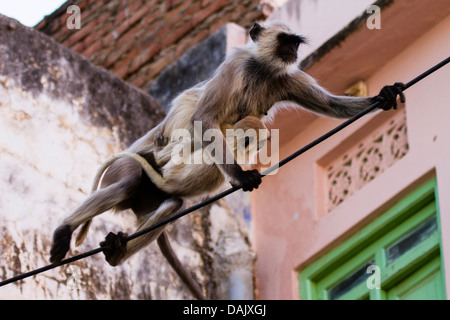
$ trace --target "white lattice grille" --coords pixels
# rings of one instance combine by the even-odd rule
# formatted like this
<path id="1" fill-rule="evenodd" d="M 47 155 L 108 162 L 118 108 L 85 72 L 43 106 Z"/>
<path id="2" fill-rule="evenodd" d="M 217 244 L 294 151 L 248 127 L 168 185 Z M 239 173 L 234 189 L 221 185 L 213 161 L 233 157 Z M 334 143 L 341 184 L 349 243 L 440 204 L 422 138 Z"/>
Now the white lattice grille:
<path id="1" fill-rule="evenodd" d="M 406 114 L 403 109 L 402 111 L 398 111 L 398 115 L 372 133 L 361 140 L 348 150 L 339 158 L 326 166 L 328 198 L 327 199 L 327 213 L 341 203 L 347 198 L 375 178 L 401 158 L 407 153 L 409 149 L 407 135 L 406 118 Z"/>

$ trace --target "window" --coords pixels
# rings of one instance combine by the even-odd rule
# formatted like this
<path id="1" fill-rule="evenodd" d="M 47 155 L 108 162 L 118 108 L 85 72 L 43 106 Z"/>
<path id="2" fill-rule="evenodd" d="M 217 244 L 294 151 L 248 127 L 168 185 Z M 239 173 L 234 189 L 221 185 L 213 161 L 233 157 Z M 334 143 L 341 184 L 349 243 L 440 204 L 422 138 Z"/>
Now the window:
<path id="1" fill-rule="evenodd" d="M 432 179 L 404 198 L 386 212 L 338 247 L 314 262 L 299 273 L 300 289 L 300 298 L 305 299 L 369 299 L 373 300 L 398 299 L 445 299 L 445 284 L 443 264 L 440 251 L 440 231 L 436 187 L 436 180 Z"/>

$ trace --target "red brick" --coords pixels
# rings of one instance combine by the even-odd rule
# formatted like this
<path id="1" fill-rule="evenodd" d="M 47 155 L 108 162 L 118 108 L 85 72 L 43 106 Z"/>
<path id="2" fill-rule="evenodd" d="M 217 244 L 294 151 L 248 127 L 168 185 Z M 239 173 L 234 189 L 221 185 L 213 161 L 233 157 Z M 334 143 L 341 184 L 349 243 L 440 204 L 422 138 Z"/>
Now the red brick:
<path id="1" fill-rule="evenodd" d="M 178 58 L 182 56 L 188 49 L 192 47 L 196 44 L 192 38 L 186 38 L 181 41 L 181 42 L 177 44 L 175 51 L 175 56 Z"/>
<path id="2" fill-rule="evenodd" d="M 104 6 L 109 0 L 106 0 L 106 2 L 105 4 L 105 0 L 96 0 L 92 1 L 89 1 L 88 5 L 84 8 L 81 8 L 84 6 L 80 5 L 79 5 L 81 12 L 83 18 L 83 11 L 86 12 L 94 12 L 101 11 L 101 9 L 100 8 Z"/>
<path id="3" fill-rule="evenodd" d="M 97 52 L 102 48 L 102 42 L 99 40 L 97 40 L 97 41 L 88 45 L 86 45 L 86 49 L 81 52 L 82 55 L 86 57 L 90 57 Z"/>
<path id="4" fill-rule="evenodd" d="M 214 1 L 216 0 L 201 0 L 201 6 L 204 7 L 213 2 Z"/>
<path id="5" fill-rule="evenodd" d="M 64 27 L 66 27 L 65 23 L 63 26 L 58 20 L 54 20 L 56 21 L 52 21 L 48 26 L 50 30 L 51 33 L 54 33 L 58 31 Z"/>
<path id="6" fill-rule="evenodd" d="M 125 54 L 125 53 L 129 48 L 133 46 L 133 43 L 131 42 L 126 45 L 122 45 L 121 47 L 114 47 L 115 49 L 109 53 L 105 61 L 105 66 L 108 67 L 112 66 L 113 65 L 119 60 L 121 56 Z"/>
<path id="7" fill-rule="evenodd" d="M 191 15 L 199 11 L 201 6 L 201 5 L 200 1 L 192 3 L 191 4 L 186 10 L 185 13 L 187 15 Z"/>
<path id="8" fill-rule="evenodd" d="M 41 30 L 47 25 L 47 22 L 44 20 L 40 21 L 35 27 L 36 29 Z"/>
<path id="9" fill-rule="evenodd" d="M 148 23 L 148 28 L 146 30 L 147 34 L 143 37 L 154 36 L 155 32 L 160 28 L 163 23 L 162 19 L 161 21 L 154 21 L 153 23 L 149 24 Z"/>
<path id="10" fill-rule="evenodd" d="M 67 39 L 70 35 L 74 33 L 75 32 L 66 28 L 68 27 L 64 26 L 62 27 L 51 35 L 56 41 L 61 42 L 62 42 Z"/>
<path id="11" fill-rule="evenodd" d="M 141 1 L 131 0 L 132 1 L 128 0 L 126 2 L 122 0 L 121 0 L 119 5 L 116 9 L 114 13 L 115 13 L 114 18 L 116 25 L 120 25 L 124 23 L 125 21 L 134 15 L 137 10 L 139 10 L 139 8 L 143 7 Z"/>
<path id="12" fill-rule="evenodd" d="M 135 12 L 130 10 L 130 16 L 124 20 L 123 21 L 119 21 L 117 22 L 121 24 L 119 27 L 114 30 L 120 35 L 125 32 L 140 19 L 151 9 L 146 6 L 142 6 L 139 10 Z"/>
<path id="13" fill-rule="evenodd" d="M 139 8 L 143 7 L 143 3 L 145 3 L 145 0 L 144 1 L 140 0 L 131 0 L 126 2 L 128 2 L 128 12 L 129 16 L 132 16 Z"/>
<path id="14" fill-rule="evenodd" d="M 154 63 L 152 63 L 149 75 L 152 78 L 156 76 L 157 75 L 175 60 L 172 54 L 165 53 L 160 56 Z"/>
<path id="15" fill-rule="evenodd" d="M 137 49 L 135 49 L 130 52 L 124 57 L 115 64 L 113 70 L 118 70 L 125 66 L 127 67 L 127 71 L 129 69 L 130 61 L 139 54 L 140 51 Z"/>
<path id="16" fill-rule="evenodd" d="M 130 17 L 125 20 L 125 23 L 129 23 L 127 24 L 132 25 L 135 23 L 139 20 L 152 9 L 147 6 L 143 5 L 138 11 L 131 11 L 130 13 Z"/>
<path id="17" fill-rule="evenodd" d="M 193 18 L 192 23 L 194 26 L 198 24 L 204 20 L 213 13 L 221 8 L 227 4 L 227 0 L 215 0 L 214 2 L 209 5 L 205 8 L 195 14 L 194 14 Z"/>
<path id="18" fill-rule="evenodd" d="M 105 46 L 113 44 L 115 44 L 117 40 L 118 36 L 118 35 L 113 28 L 108 29 L 110 30 L 107 29 L 108 34 L 106 34 L 102 41 L 103 42 Z"/>
<path id="19" fill-rule="evenodd" d="M 135 76 L 131 79 L 127 79 L 131 84 L 137 87 L 144 88 L 149 87 L 145 84 L 148 82 L 148 77 L 147 73 L 143 73 L 136 76 Z"/>
<path id="20" fill-rule="evenodd" d="M 138 24 L 134 27 L 129 29 L 117 39 L 116 44 L 117 46 L 121 46 L 122 45 L 128 41 L 133 41 L 137 40 L 135 38 L 138 33 L 142 30 L 142 26 Z"/>
<path id="21" fill-rule="evenodd" d="M 105 33 L 107 32 L 107 28 L 104 28 L 104 26 L 100 26 L 102 27 L 97 28 L 93 31 L 82 41 L 86 46 L 86 47 L 91 45 L 93 43 L 98 42 L 102 42 L 102 38 L 103 38 Z"/>
<path id="22" fill-rule="evenodd" d="M 157 29 L 154 36 L 155 41 L 160 43 L 167 35 L 171 30 L 167 24 L 160 24 Z"/>
<path id="23" fill-rule="evenodd" d="M 185 24 L 181 26 L 177 29 L 169 32 L 163 39 L 161 43 L 162 47 L 166 47 L 175 42 L 184 36 L 189 32 L 192 30 L 192 25 L 189 23 L 185 23 Z"/>
<path id="24" fill-rule="evenodd" d="M 185 38 L 182 41 L 176 45 L 175 54 L 175 55 L 177 59 L 181 57 L 185 52 L 199 43 L 210 35 L 209 31 L 205 29 L 199 32 L 194 36 L 193 37 Z"/>
<path id="25" fill-rule="evenodd" d="M 215 19 L 213 23 L 210 25 L 209 29 L 211 34 L 213 33 L 219 29 L 224 25 L 232 20 L 232 14 L 231 12 L 218 19 Z"/>
<path id="26" fill-rule="evenodd" d="M 85 44 L 82 42 L 80 42 L 78 43 L 71 48 L 74 51 L 81 54 L 81 53 L 85 48 Z"/>
<path id="27" fill-rule="evenodd" d="M 144 49 L 135 56 L 131 61 L 129 67 L 130 72 L 133 72 L 140 68 L 142 65 L 150 61 L 153 56 L 158 53 L 161 49 L 160 45 L 156 43 L 155 43 Z"/>
<path id="28" fill-rule="evenodd" d="M 99 28 L 103 26 L 106 22 L 110 20 L 111 16 L 109 12 L 103 12 L 96 20 L 97 25 Z"/>
<path id="29" fill-rule="evenodd" d="M 121 55 L 119 60 L 118 58 L 110 68 L 111 69 L 115 70 L 120 68 L 124 65 L 129 65 L 131 59 L 135 57 L 139 52 L 137 49 L 135 49 Z"/>
<path id="30" fill-rule="evenodd" d="M 190 6 L 190 1 L 184 1 L 182 4 L 172 8 L 164 14 L 164 19 L 167 23 L 168 22 L 175 20 L 178 20 L 182 18 L 181 13 L 185 10 Z"/>
<path id="31" fill-rule="evenodd" d="M 90 23 L 90 24 L 80 27 L 82 28 L 78 30 L 73 33 L 68 39 L 68 45 L 71 46 L 75 44 L 90 34 L 95 27 L 95 25 L 94 23 Z"/>
<path id="32" fill-rule="evenodd" d="M 193 39 L 194 45 L 198 44 L 199 43 L 209 36 L 212 33 L 207 30 L 201 30 Z"/>
<path id="33" fill-rule="evenodd" d="M 122 10 L 118 11 L 115 15 L 113 19 L 114 19 L 115 24 L 118 25 L 124 22 L 127 17 L 126 14 L 127 10 L 126 12 L 123 8 Z"/>
<path id="34" fill-rule="evenodd" d="M 82 11 L 87 8 L 89 4 L 92 1 L 80 1 L 77 5 L 79 6 L 81 11 Z M 104 1 L 97 1 L 102 3 Z"/>
<path id="35" fill-rule="evenodd" d="M 163 14 L 158 10 L 153 10 L 147 14 L 142 18 L 141 22 L 144 27 L 152 26 L 156 23 L 158 22 L 160 23 L 164 23 L 164 14 Z"/>
<path id="36" fill-rule="evenodd" d="M 127 64 L 123 65 L 119 68 L 112 70 L 112 73 L 116 76 L 123 79 L 129 74 L 129 69 Z"/>
<path id="37" fill-rule="evenodd" d="M 176 7 L 180 4 L 184 3 L 188 3 L 192 1 L 180 0 L 166 0 L 166 8 L 169 10 Z"/>

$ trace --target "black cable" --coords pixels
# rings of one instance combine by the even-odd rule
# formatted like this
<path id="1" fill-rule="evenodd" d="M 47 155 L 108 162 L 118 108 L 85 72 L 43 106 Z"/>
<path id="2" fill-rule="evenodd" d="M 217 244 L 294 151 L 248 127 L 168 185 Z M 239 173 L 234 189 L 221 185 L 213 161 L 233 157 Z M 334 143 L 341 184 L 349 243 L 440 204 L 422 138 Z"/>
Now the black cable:
<path id="1" fill-rule="evenodd" d="M 380 102 L 375 102 L 370 106 L 333 129 L 316 139 L 310 143 L 271 167 L 261 173 L 262 177 L 267 175 L 281 167 L 307 151 L 335 134 L 370 112 L 377 108 Z M 238 190 L 238 188 L 232 187 L 202 202 L 184 210 L 170 217 L 131 235 L 126 238 L 127 242 L 145 234 L 182 217 L 190 213 L 217 201 Z M 64 260 L 57 264 L 52 264 L 11 278 L 0 282 L 0 287 L 49 270 L 72 262 L 77 261 L 101 252 L 105 249 L 101 247 L 89 251 Z M 450 55 L 449 57 L 426 71 L 412 80 L 405 84 L 405 90 L 439 69 L 450 62 Z"/>

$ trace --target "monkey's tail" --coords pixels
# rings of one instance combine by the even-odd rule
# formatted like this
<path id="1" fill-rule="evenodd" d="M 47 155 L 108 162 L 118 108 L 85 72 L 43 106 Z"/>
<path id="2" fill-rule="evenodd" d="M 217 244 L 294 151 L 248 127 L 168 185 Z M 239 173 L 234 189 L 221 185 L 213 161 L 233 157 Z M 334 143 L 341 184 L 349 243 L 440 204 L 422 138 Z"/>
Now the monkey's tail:
<path id="1" fill-rule="evenodd" d="M 182 279 L 187 286 L 189 287 L 191 291 L 198 300 L 204 300 L 206 299 L 201 288 L 197 282 L 196 282 L 192 276 L 186 269 L 178 258 L 176 254 L 173 250 L 166 233 L 164 230 L 157 239 L 157 242 L 160 248 L 162 253 L 167 260 L 173 268 Z"/>
<path id="2" fill-rule="evenodd" d="M 129 157 L 133 159 L 140 164 L 142 168 L 146 174 L 155 185 L 161 190 L 169 193 L 172 191 L 167 185 L 163 177 L 149 164 L 147 160 L 138 154 L 136 153 L 124 151 L 118 154 L 122 157 L 125 156 Z"/>
<path id="3" fill-rule="evenodd" d="M 89 230 L 90 226 L 92 222 L 92 219 L 89 219 L 88 221 L 83 224 L 81 228 L 76 237 L 76 241 L 75 244 L 77 246 L 81 245 L 85 239 Z"/>
<path id="4" fill-rule="evenodd" d="M 94 179 L 91 190 L 91 193 L 95 192 L 98 188 L 101 178 L 108 167 L 116 160 L 121 157 L 123 156 L 119 153 L 111 157 L 104 162 L 97 171 L 95 176 Z M 90 219 L 84 223 L 81 228 L 76 237 L 75 245 L 78 246 L 82 244 L 86 237 L 90 227 L 92 223 L 92 219 Z"/>

